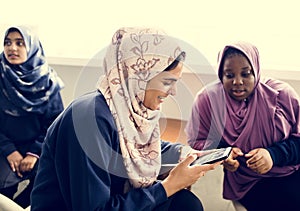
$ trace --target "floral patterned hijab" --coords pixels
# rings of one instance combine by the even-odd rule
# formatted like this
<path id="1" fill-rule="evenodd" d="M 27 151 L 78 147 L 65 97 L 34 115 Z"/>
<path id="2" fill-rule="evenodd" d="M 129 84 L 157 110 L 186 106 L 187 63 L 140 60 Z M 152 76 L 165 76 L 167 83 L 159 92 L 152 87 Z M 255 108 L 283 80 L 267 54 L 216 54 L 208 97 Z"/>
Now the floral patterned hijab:
<path id="1" fill-rule="evenodd" d="M 54 70 L 47 64 L 42 46 L 38 38 L 29 31 L 29 29 L 23 26 L 13 27 L 7 29 L 4 38 L 6 38 L 11 30 L 17 30 L 23 38 L 25 42 L 27 53 L 27 61 L 19 65 L 13 65 L 9 63 L 5 57 L 4 52 L 0 53 L 0 99 L 1 97 L 0 105 L 0 109 L 6 113 L 13 116 L 21 116 L 30 113 L 34 113 L 43 114 L 47 107 L 47 104 L 50 98 L 58 92 L 64 85 L 63 83 Z"/>
<path id="2" fill-rule="evenodd" d="M 98 89 L 102 92 L 108 104 L 117 126 L 123 160 L 131 183 L 135 187 L 145 187 L 150 185 L 157 179 L 161 164 L 161 149 L 159 123 L 160 111 L 147 109 L 143 104 L 146 86 L 148 81 L 166 68 L 182 52 L 177 44 L 173 39 L 157 29 L 143 28 L 122 28 L 115 33 L 109 46 L 104 61 L 104 67 L 105 75 L 101 78 Z"/>

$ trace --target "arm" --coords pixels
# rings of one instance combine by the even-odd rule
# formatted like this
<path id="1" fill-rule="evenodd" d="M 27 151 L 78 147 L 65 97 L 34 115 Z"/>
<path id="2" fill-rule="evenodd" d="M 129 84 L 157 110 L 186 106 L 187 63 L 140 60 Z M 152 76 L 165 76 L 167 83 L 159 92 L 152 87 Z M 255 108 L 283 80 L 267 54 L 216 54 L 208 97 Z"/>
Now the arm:
<path id="1" fill-rule="evenodd" d="M 109 150 L 104 146 L 108 143 L 103 143 L 103 140 L 98 139 L 94 146 L 92 144 L 83 151 L 84 146 L 80 145 L 80 140 L 78 140 L 74 137 L 73 141 L 68 140 L 69 144 L 64 147 L 63 145 L 58 146 L 58 156 L 55 158 L 58 177 L 62 194 L 67 200 L 70 210 L 151 210 L 159 203 L 167 199 L 165 191 L 160 183 L 154 185 L 148 188 L 130 189 L 127 193 L 123 193 L 125 179 L 120 179 L 120 175 L 126 177 L 124 169 L 121 155 L 116 154 L 116 151 L 112 150 L 112 145 Z M 101 133 L 105 140 L 117 136 L 116 131 L 115 134 Z M 66 166 L 68 170 L 67 176 L 65 172 Z"/>
<path id="2" fill-rule="evenodd" d="M 36 177 L 35 184 L 32 194 L 32 210 L 100 210 L 150 210 L 167 199 L 166 193 L 160 182 L 148 188 L 131 189 L 126 193 L 124 193 L 124 186 L 126 179 L 126 173 L 119 147 L 117 130 L 114 124 L 113 118 L 104 100 L 102 100 L 87 97 L 78 104 L 66 109 L 55 121 L 49 128 L 43 147 L 43 151 L 40 161 L 40 168 Z M 98 109 L 93 110 L 96 104 Z"/>
<path id="3" fill-rule="evenodd" d="M 284 140 L 275 143 L 267 149 L 272 157 L 273 163 L 274 166 L 278 166 L 295 165 L 300 163 L 300 119 L 300 100 L 298 95 L 294 89 L 288 84 L 277 80 L 270 80 L 266 83 L 271 86 L 277 85 L 280 88 L 276 88 L 279 90 L 278 105 L 278 112 L 283 113 L 282 118 L 289 122 L 291 126 L 291 131 L 289 137 L 285 137 Z"/>
<path id="4" fill-rule="evenodd" d="M 15 151 L 17 151 L 17 150 L 13 141 L 12 141 L 8 138 L 2 133 L 0 131 L 0 148 L 1 154 L 2 154 L 6 157 L 10 154 Z"/>
<path id="5" fill-rule="evenodd" d="M 274 143 L 271 147 L 267 148 L 272 158 L 274 166 L 278 166 L 295 165 L 300 163 L 300 137 L 291 137 L 286 140 L 280 142 Z"/>
<path id="6" fill-rule="evenodd" d="M 38 138 L 34 141 L 31 144 L 25 153 L 24 158 L 21 162 L 19 168 L 21 172 L 31 171 L 34 167 L 41 153 L 41 148 L 48 128 L 63 109 L 63 105 L 61 97 L 59 92 L 57 92 L 54 96 L 50 98 L 47 109 L 44 115 L 43 114 L 41 118 L 39 118 L 40 130 Z"/>
<path id="7" fill-rule="evenodd" d="M 46 112 L 43 116 L 40 121 L 41 126 L 40 130 L 40 134 L 37 139 L 33 142 L 29 148 L 28 152 L 25 154 L 30 155 L 39 158 L 41 151 L 42 144 L 44 140 L 47 130 L 52 123 L 63 110 L 64 108 L 61 96 L 59 92 L 58 92 L 51 98 L 50 99 L 48 108 Z"/>
<path id="8" fill-rule="evenodd" d="M 17 149 L 13 140 L 11 140 L 7 134 L 7 132 L 13 125 L 7 123 L 7 119 L 8 115 L 6 114 L 1 110 L 0 113 L 0 126 L 1 124 L 0 133 L 0 151 L 2 155 L 6 157 L 13 152 L 17 150 Z"/>
<path id="9" fill-rule="evenodd" d="M 72 122 L 74 126 L 75 133 L 70 134 L 67 140 L 70 140 L 69 143 L 64 141 L 62 145 L 57 145 L 61 150 L 60 156 L 68 156 L 66 161 L 69 170 L 68 179 L 64 180 L 65 174 L 65 165 L 60 164 L 62 157 L 57 157 L 56 160 L 61 169 L 59 176 L 63 181 L 73 181 L 69 187 L 63 191 L 66 196 L 70 195 L 70 202 L 71 208 L 81 210 L 150 210 L 167 199 L 163 186 L 159 183 L 147 188 L 131 189 L 124 194 L 124 183 L 126 180 L 127 174 L 123 163 L 123 159 L 120 152 L 118 134 L 113 118 L 106 104 L 96 101 L 95 103 L 97 106 L 94 112 L 92 109 L 82 114 L 82 108 L 93 108 L 93 102 L 86 101 L 89 105 L 79 108 L 73 107 L 73 117 Z M 96 125 L 91 124 L 90 120 L 94 118 L 96 113 Z M 88 128 L 82 125 L 82 119 L 88 125 Z M 74 115 L 74 111 L 80 111 L 79 115 Z M 72 137 L 76 132 L 76 138 Z M 65 138 L 60 138 L 60 140 L 65 140 Z M 80 171 L 77 170 L 80 165 Z M 85 129 L 82 132 L 82 127 Z"/>
<path id="10" fill-rule="evenodd" d="M 267 148 L 260 148 L 254 149 L 245 155 L 246 157 L 250 157 L 247 162 L 250 168 L 259 173 L 265 173 L 269 171 L 273 166 L 279 166 L 281 167 L 291 165 L 295 165 L 299 164 L 300 160 L 299 150 L 300 130 L 300 126 L 299 122 L 300 118 L 300 114 L 299 110 L 300 106 L 299 98 L 296 92 L 290 85 L 280 81 L 276 80 L 268 80 L 267 84 L 275 88 L 278 92 L 276 103 L 276 107 L 275 116 L 278 120 L 275 125 L 277 130 L 281 132 L 282 136 L 281 141 L 275 142 Z"/>

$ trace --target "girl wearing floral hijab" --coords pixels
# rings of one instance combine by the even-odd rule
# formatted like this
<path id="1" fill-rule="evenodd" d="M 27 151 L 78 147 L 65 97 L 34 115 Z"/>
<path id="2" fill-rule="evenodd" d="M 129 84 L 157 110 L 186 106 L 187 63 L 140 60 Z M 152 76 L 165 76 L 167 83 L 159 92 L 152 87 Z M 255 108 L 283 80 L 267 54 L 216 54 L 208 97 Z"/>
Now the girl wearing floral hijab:
<path id="1" fill-rule="evenodd" d="M 0 137 L 0 193 L 1 193 L 12 199 L 17 189 L 19 182 L 26 179 L 30 179 L 30 182 L 26 189 L 14 200 L 23 207 L 27 207 L 30 202 L 30 193 L 33 185 L 33 181 L 36 171 L 42 143 L 48 127 L 63 109 L 63 103 L 59 92 L 63 86 L 61 79 L 57 76 L 55 71 L 46 62 L 42 46 L 37 37 L 30 32 L 28 28 L 21 26 L 8 28 L 4 37 L 4 50 L 0 55 Z"/>
<path id="2" fill-rule="evenodd" d="M 32 195 L 31 210 L 169 210 L 203 210 L 202 204 L 194 194 L 185 188 L 192 184 L 207 171 L 213 169 L 217 164 L 201 166 L 188 166 L 197 157 L 192 154 L 186 158 L 185 151 L 181 144 L 173 144 L 161 141 L 159 125 L 160 111 L 160 105 L 168 95 L 176 95 L 176 82 L 180 79 L 182 72 L 184 53 L 173 39 L 159 30 L 146 28 L 122 28 L 115 33 L 104 58 L 104 74 L 99 83 L 98 90 L 76 99 L 62 114 L 48 130 Z M 185 159 L 176 166 L 163 181 L 158 181 L 158 176 L 162 173 L 161 164 L 166 163 L 177 163 L 181 155 Z"/>
<path id="3" fill-rule="evenodd" d="M 279 80 L 269 79 L 261 80 L 260 73 L 259 54 L 257 48 L 251 44 L 241 42 L 226 46 L 219 54 L 218 67 L 218 75 L 220 80 L 209 85 L 199 92 L 194 103 L 191 117 L 187 125 L 186 131 L 189 138 L 189 144 L 196 149 L 234 146 L 232 156 L 224 162 L 225 171 L 223 195 L 225 199 L 238 200 L 249 210 L 293 210 L 300 207 L 300 174 L 299 170 L 300 156 L 300 105 L 299 98 L 294 90 L 287 84 Z"/>

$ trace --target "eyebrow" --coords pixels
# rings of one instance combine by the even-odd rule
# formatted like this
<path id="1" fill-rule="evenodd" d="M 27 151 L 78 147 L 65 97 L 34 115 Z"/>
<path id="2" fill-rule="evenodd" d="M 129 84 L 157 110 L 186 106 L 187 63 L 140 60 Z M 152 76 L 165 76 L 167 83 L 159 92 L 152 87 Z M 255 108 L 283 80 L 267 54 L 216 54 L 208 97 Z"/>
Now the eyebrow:
<path id="1" fill-rule="evenodd" d="M 10 41 L 24 41 L 23 38 L 9 39 L 11 38 L 5 38 L 5 41 L 9 40 Z"/>
<path id="2" fill-rule="evenodd" d="M 243 70 L 250 70 L 251 71 L 252 70 L 251 66 L 247 66 L 240 68 Z M 230 68 L 225 68 L 227 69 L 224 68 L 223 72 L 227 71 L 228 72 L 232 72 L 232 69 Z"/>
<path id="3" fill-rule="evenodd" d="M 248 67 L 243 67 L 242 70 L 251 71 L 253 69 L 251 67 L 247 66 Z"/>
<path id="4" fill-rule="evenodd" d="M 176 81 L 174 82 L 178 81 L 178 79 L 172 78 L 163 78 L 163 80 Z"/>

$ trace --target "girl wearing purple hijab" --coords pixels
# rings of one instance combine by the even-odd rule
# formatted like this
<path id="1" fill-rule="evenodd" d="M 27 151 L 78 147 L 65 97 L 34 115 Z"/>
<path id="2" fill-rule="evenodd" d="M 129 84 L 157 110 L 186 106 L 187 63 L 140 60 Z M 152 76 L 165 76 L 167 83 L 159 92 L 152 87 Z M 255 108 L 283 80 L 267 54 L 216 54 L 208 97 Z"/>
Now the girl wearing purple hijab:
<path id="1" fill-rule="evenodd" d="M 218 72 L 219 80 L 207 86 L 198 93 L 193 104 L 192 113 L 187 125 L 186 130 L 190 145 L 196 149 L 218 148 L 232 146 L 233 150 L 229 158 L 224 161 L 224 183 L 223 198 L 233 200 L 237 200 L 249 210 L 293 210 L 300 207 L 300 173 L 299 169 L 300 157 L 300 105 L 299 98 L 291 86 L 279 80 L 269 79 L 262 80 L 260 71 L 259 54 L 257 48 L 251 44 L 241 42 L 225 46 L 219 54 L 218 63 Z"/>

